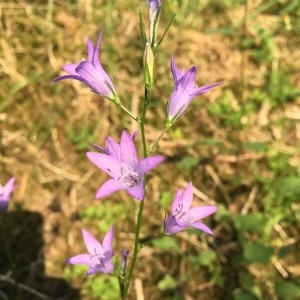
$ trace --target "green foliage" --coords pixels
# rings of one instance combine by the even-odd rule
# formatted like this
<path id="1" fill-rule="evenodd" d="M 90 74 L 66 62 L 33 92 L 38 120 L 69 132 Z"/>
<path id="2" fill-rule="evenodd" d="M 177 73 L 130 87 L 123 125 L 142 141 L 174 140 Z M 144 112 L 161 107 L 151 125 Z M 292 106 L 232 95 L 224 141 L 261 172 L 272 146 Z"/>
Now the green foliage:
<path id="1" fill-rule="evenodd" d="M 85 151 L 89 149 L 91 144 L 95 143 L 97 139 L 97 135 L 93 127 L 86 123 L 85 122 L 81 128 L 75 128 L 74 125 L 69 125 L 67 128 L 67 137 L 75 146 L 78 151 Z"/>
<path id="2" fill-rule="evenodd" d="M 182 169 L 186 169 L 187 171 L 191 172 L 194 167 L 198 165 L 199 161 L 197 158 L 191 156 L 187 156 L 185 157 L 177 163 L 177 166 Z"/>
<path id="3" fill-rule="evenodd" d="M 263 245 L 259 243 L 244 243 L 244 256 L 246 260 L 247 261 L 253 263 L 265 263 L 269 262 L 270 259 L 274 252 L 272 247 L 270 247 Z"/>
<path id="4" fill-rule="evenodd" d="M 98 295 L 101 295 L 101 300 L 116 300 L 120 299 L 119 290 L 119 286 L 118 279 L 114 277 L 108 276 L 100 276 L 96 274 L 94 275 L 89 276 L 83 285 L 83 294 L 90 297 L 94 297 L 96 299 L 100 299 Z"/>
<path id="5" fill-rule="evenodd" d="M 239 105 L 230 93 L 225 92 L 219 97 L 217 102 L 208 107 L 208 111 L 214 116 L 218 118 L 225 126 L 232 126 L 237 128 L 241 128 L 245 126 L 242 122 L 242 118 L 255 111 L 256 107 L 255 103 L 249 101 L 243 105 Z"/>
<path id="6" fill-rule="evenodd" d="M 158 287 L 161 291 L 172 290 L 176 288 L 177 288 L 178 284 L 177 280 L 172 277 L 168 274 L 166 274 L 158 283 Z"/>
<path id="7" fill-rule="evenodd" d="M 67 265 L 64 269 L 64 277 L 68 279 L 73 279 L 84 276 L 87 270 L 87 266 L 79 265 L 71 265 L 73 266 Z"/>
<path id="8" fill-rule="evenodd" d="M 254 213 L 256 214 L 239 215 L 235 215 L 234 218 L 236 229 L 240 232 L 238 233 L 242 234 L 249 231 L 250 232 L 262 233 L 264 229 L 264 225 L 266 224 L 267 216 L 261 213 Z"/>
<path id="9" fill-rule="evenodd" d="M 276 291 L 279 297 L 286 300 L 294 300 L 298 299 L 299 296 L 300 298 L 300 282 L 298 282 L 298 284 L 285 280 L 286 281 L 283 280 L 279 281 L 278 281 L 276 285 Z"/>
<path id="10" fill-rule="evenodd" d="M 153 241 L 153 246 L 157 248 L 165 251 L 169 250 L 178 251 L 178 246 L 175 239 L 171 237 L 165 236 L 162 237 Z"/>
<path id="11" fill-rule="evenodd" d="M 128 206 L 126 206 L 122 203 L 115 203 L 112 205 L 108 202 L 104 202 L 97 206 L 96 205 L 90 206 L 79 212 L 80 217 L 86 222 L 88 223 L 92 220 L 96 220 L 97 225 L 99 229 L 103 232 L 105 232 L 109 229 L 111 225 L 116 223 L 118 221 L 125 219 L 128 212 Z"/>
<path id="12" fill-rule="evenodd" d="M 211 250 L 207 250 L 205 251 L 201 251 L 193 260 L 192 259 L 193 263 L 204 266 L 208 266 L 210 265 L 216 260 L 217 256 L 215 252 Z"/>
<path id="13" fill-rule="evenodd" d="M 167 191 L 163 191 L 161 194 L 161 195 L 159 203 L 162 209 L 166 210 L 169 209 L 173 199 L 173 195 L 169 192 Z"/>

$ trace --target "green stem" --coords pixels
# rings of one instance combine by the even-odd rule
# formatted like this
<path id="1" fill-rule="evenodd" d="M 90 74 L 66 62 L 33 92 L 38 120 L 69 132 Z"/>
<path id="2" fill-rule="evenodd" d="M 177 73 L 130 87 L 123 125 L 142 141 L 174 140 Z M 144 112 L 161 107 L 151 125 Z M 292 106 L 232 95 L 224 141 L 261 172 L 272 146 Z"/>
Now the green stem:
<path id="1" fill-rule="evenodd" d="M 156 141 L 149 147 L 148 153 L 151 154 L 157 147 L 159 142 L 163 136 L 168 130 L 168 128 L 164 128 L 162 132 L 160 134 Z"/>
<path id="2" fill-rule="evenodd" d="M 133 274 L 136 265 L 139 249 L 140 251 L 140 234 L 144 204 L 144 198 L 140 203 L 139 211 L 137 217 L 137 221 L 134 246 L 134 251 L 132 260 L 129 271 L 124 293 L 123 296 L 123 300 L 125 300 L 127 297 L 129 289 Z M 143 146 L 144 159 L 148 156 L 147 145 L 145 133 L 146 111 L 147 113 L 148 104 L 150 103 L 151 99 L 151 89 L 145 87 L 145 101 L 144 101 L 142 114 L 140 122 L 140 126 Z M 146 177 L 145 175 L 144 183 L 144 187 L 145 187 L 146 181 Z"/>
<path id="3" fill-rule="evenodd" d="M 115 103 L 122 109 L 120 110 L 122 110 L 126 113 L 134 120 L 139 123 L 140 123 L 140 122 L 139 118 L 135 116 L 125 107 L 120 103 L 120 104 Z"/>

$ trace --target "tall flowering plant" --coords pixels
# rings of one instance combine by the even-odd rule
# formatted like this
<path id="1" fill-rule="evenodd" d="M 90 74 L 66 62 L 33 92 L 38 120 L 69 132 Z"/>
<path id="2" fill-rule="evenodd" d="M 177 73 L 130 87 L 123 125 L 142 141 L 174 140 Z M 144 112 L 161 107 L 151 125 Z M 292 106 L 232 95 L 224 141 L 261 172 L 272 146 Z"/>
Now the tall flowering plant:
<path id="1" fill-rule="evenodd" d="M 136 133 L 129 133 L 126 129 L 122 131 L 119 143 L 111 137 L 107 136 L 104 147 L 92 145 L 96 151 L 87 152 L 86 156 L 91 163 L 108 175 L 109 179 L 101 185 L 96 193 L 95 198 L 100 199 L 108 197 L 112 194 L 121 190 L 126 190 L 131 197 L 136 200 L 139 205 L 136 215 L 135 237 L 133 249 L 126 249 L 121 251 L 121 259 L 120 268 L 114 267 L 114 253 L 113 248 L 114 230 L 112 226 L 104 237 L 101 244 L 87 229 L 82 229 L 83 239 L 88 253 L 76 255 L 66 261 L 70 264 L 82 264 L 88 266 L 87 275 L 98 273 L 111 273 L 119 278 L 121 300 L 127 298 L 141 246 L 145 244 L 140 237 L 143 216 L 144 202 L 150 200 L 151 195 L 147 194 L 147 179 L 146 174 L 164 162 L 164 156 L 152 154 L 166 131 L 170 129 L 180 117 L 186 113 L 190 104 L 195 97 L 212 89 L 221 83 L 212 83 L 198 88 L 195 83 L 197 71 L 195 65 L 186 71 L 178 68 L 173 55 L 171 59 L 171 70 L 174 82 L 174 89 L 169 99 L 166 109 L 166 119 L 165 126 L 155 142 L 149 147 L 145 130 L 147 114 L 152 98 L 152 90 L 155 82 L 154 73 L 155 57 L 162 38 L 157 43 L 157 34 L 162 2 L 157 0 L 148 0 L 147 4 L 149 8 L 149 33 L 147 38 L 142 17 L 140 26 L 145 48 L 143 56 L 144 66 L 144 89 L 145 93 L 142 110 L 138 116 L 133 115 L 123 104 L 110 75 L 104 69 L 99 58 L 99 53 L 102 40 L 102 33 L 100 33 L 96 47 L 90 39 L 87 43 L 88 59 L 78 63 L 67 64 L 62 68 L 70 74 L 57 77 L 54 82 L 69 79 L 79 80 L 90 88 L 92 92 L 110 100 L 120 108 L 126 114 L 138 123 L 142 140 L 143 156 L 140 160 L 138 156 L 135 141 Z M 167 235 L 174 235 L 190 227 L 208 234 L 213 234 L 212 230 L 200 220 L 218 211 L 216 206 L 192 206 L 193 194 L 193 185 L 191 181 L 185 190 L 179 189 L 174 198 L 169 215 L 166 220 L 162 220 L 162 232 L 160 236 Z"/>

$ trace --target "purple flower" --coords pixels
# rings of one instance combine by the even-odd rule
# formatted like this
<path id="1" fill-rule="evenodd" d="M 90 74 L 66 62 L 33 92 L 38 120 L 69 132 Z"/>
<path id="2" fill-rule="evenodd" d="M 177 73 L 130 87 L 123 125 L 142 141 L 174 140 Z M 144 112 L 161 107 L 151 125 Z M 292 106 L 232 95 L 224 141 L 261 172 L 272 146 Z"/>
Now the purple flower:
<path id="1" fill-rule="evenodd" d="M 168 104 L 167 113 L 167 124 L 172 125 L 180 117 L 185 113 L 189 105 L 193 98 L 200 94 L 204 93 L 208 91 L 212 88 L 221 84 L 221 82 L 217 83 L 214 83 L 197 88 L 195 84 L 197 70 L 195 66 L 191 67 L 188 71 L 180 70 L 177 66 L 175 61 L 174 56 L 172 56 L 171 63 L 171 69 L 173 77 L 174 83 L 174 89 Z"/>
<path id="2" fill-rule="evenodd" d="M 98 40 L 96 47 L 94 47 L 92 41 L 88 39 L 87 43 L 88 59 L 81 62 L 77 64 L 68 64 L 63 66 L 63 69 L 70 74 L 58 77 L 53 80 L 54 82 L 66 79 L 73 79 L 78 80 L 86 84 L 92 91 L 113 101 L 117 103 L 120 103 L 119 99 L 116 92 L 114 85 L 111 78 L 105 71 L 102 66 L 99 58 L 99 54 L 102 38 L 102 32 L 100 32 Z"/>
<path id="3" fill-rule="evenodd" d="M 6 211 L 8 207 L 8 203 L 12 192 L 15 188 L 14 184 L 15 180 L 15 179 L 13 176 L 3 187 L 0 183 L 0 211 Z"/>
<path id="4" fill-rule="evenodd" d="M 91 233 L 84 229 L 82 229 L 82 232 L 85 244 L 89 254 L 80 254 L 72 257 L 65 262 L 72 264 L 79 264 L 88 265 L 89 269 L 86 274 L 89 275 L 98 272 L 106 273 L 110 273 L 114 270 L 114 266 L 112 262 L 112 257 L 115 255 L 112 249 L 112 245 L 114 236 L 114 230 L 112 226 L 106 234 L 101 245 Z"/>
<path id="5" fill-rule="evenodd" d="M 156 12 L 157 12 L 161 5 L 161 1 L 159 0 L 147 0 L 147 4 L 150 10 L 150 14 L 151 12 L 152 14 Z"/>
<path id="6" fill-rule="evenodd" d="M 160 14 L 159 12 L 160 12 L 161 1 L 159 0 L 147 0 L 147 4 L 149 8 L 150 29 L 149 44 L 152 46 L 150 47 L 156 46 L 155 43 L 157 32 Z"/>
<path id="7" fill-rule="evenodd" d="M 124 276 L 126 272 L 126 268 L 128 253 L 129 255 L 129 250 L 123 250 L 125 249 L 121 250 L 121 274 Z"/>
<path id="8" fill-rule="evenodd" d="M 112 178 L 105 182 L 98 190 L 96 194 L 96 199 L 99 199 L 108 196 L 114 192 L 120 190 L 127 190 L 131 196 L 139 200 L 143 200 L 145 195 L 144 182 L 144 175 L 161 163 L 165 158 L 161 156 L 154 156 L 145 158 L 139 161 L 133 140 L 133 136 L 129 135 L 124 129 L 121 136 L 120 145 L 111 138 L 107 136 L 106 143 L 106 149 L 101 148 L 97 148 L 104 153 L 88 152 L 87 155 L 88 159 L 99 168 L 112 177 Z"/>
<path id="9" fill-rule="evenodd" d="M 203 231 L 210 234 L 214 234 L 213 233 L 210 228 L 201 222 L 196 221 L 216 212 L 218 207 L 214 206 L 200 206 L 191 208 L 193 197 L 193 186 L 191 182 L 190 182 L 187 187 L 186 191 L 184 193 L 180 188 L 178 191 L 173 201 L 172 206 L 172 212 L 166 221 L 165 226 L 165 230 L 166 234 L 175 234 L 184 230 L 189 227 L 192 227 Z"/>

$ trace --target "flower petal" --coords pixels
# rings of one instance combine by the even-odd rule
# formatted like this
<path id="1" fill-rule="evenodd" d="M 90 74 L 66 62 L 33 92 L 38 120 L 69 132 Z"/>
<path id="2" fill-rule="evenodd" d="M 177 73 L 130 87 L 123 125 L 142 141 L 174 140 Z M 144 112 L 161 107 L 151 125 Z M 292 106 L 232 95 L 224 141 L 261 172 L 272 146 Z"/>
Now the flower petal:
<path id="1" fill-rule="evenodd" d="M 90 255 L 101 254 L 105 253 L 104 252 L 104 250 L 102 246 L 91 233 L 84 229 L 82 229 L 82 233 L 86 247 Z"/>
<path id="2" fill-rule="evenodd" d="M 3 189 L 4 195 L 8 197 L 9 197 L 11 193 L 14 189 L 14 185 L 15 179 L 13 176 L 6 184 Z"/>
<path id="3" fill-rule="evenodd" d="M 101 66 L 99 58 L 100 53 L 100 49 L 102 41 L 102 32 L 100 32 L 97 43 L 96 47 L 94 51 L 92 59 L 92 63 L 96 66 Z"/>
<path id="4" fill-rule="evenodd" d="M 114 229 L 115 228 L 111 227 L 110 228 L 103 239 L 102 244 L 103 247 L 105 251 L 109 251 L 112 250 L 112 245 L 114 237 Z"/>
<path id="5" fill-rule="evenodd" d="M 92 41 L 89 39 L 88 38 L 87 44 L 88 60 L 89 62 L 93 63 L 94 50 L 94 46 Z"/>
<path id="6" fill-rule="evenodd" d="M 76 264 L 89 265 L 90 263 L 90 255 L 88 254 L 81 254 L 74 256 L 70 258 L 67 260 L 66 261 L 67 263 L 72 264 Z"/>
<path id="7" fill-rule="evenodd" d="M 216 212 L 217 211 L 217 207 L 215 206 L 197 206 L 199 207 L 194 207 L 190 209 L 188 213 L 189 217 L 191 223 L 195 222 L 195 221 L 206 217 Z"/>
<path id="8" fill-rule="evenodd" d="M 113 157 L 117 159 L 118 160 L 120 160 L 120 145 L 116 142 L 110 137 L 107 136 L 106 139 L 106 146 L 108 154 Z"/>
<path id="9" fill-rule="evenodd" d="M 172 74 L 173 76 L 174 84 L 179 81 L 184 74 L 184 71 L 179 69 L 177 66 L 174 56 L 175 55 L 172 55 L 171 60 L 171 66 L 170 64 Z"/>
<path id="10" fill-rule="evenodd" d="M 144 174 L 148 172 L 156 167 L 161 163 L 163 162 L 165 158 L 162 156 L 150 156 L 152 157 L 148 157 L 141 160 L 139 164 L 139 167 L 141 174 Z"/>
<path id="11" fill-rule="evenodd" d="M 117 180 L 113 179 L 110 179 L 104 183 L 98 190 L 95 197 L 96 199 L 100 199 L 108 196 L 117 191 L 124 189 L 124 188 Z"/>
<path id="12" fill-rule="evenodd" d="M 110 156 L 102 153 L 92 152 L 87 152 L 86 154 L 88 158 L 92 163 L 105 172 L 105 173 L 114 178 L 118 178 L 121 174 L 121 166 L 119 161 L 113 157 Z"/>
<path id="13" fill-rule="evenodd" d="M 127 191 L 128 191 L 130 195 L 138 200 L 142 201 L 143 200 L 145 196 L 145 192 L 143 180 L 141 180 L 137 185 L 133 187 L 128 189 Z"/>
<path id="14" fill-rule="evenodd" d="M 168 234 L 175 234 L 184 230 L 187 227 L 182 227 L 178 225 L 174 216 L 172 215 L 166 220 L 165 227 L 165 232 Z"/>
<path id="15" fill-rule="evenodd" d="M 100 268 L 91 268 L 85 273 L 88 275 L 90 275 L 96 273 L 100 271 Z"/>
<path id="16" fill-rule="evenodd" d="M 181 209 L 181 204 L 183 200 L 183 193 L 182 189 L 179 189 L 176 194 L 173 200 L 171 210 L 171 211 L 174 216 L 177 212 L 178 214 L 178 210 Z"/>
<path id="17" fill-rule="evenodd" d="M 197 88 L 192 92 L 192 96 L 194 97 L 200 94 L 204 93 L 208 91 L 214 87 L 218 86 L 219 85 L 223 83 L 221 82 L 217 82 L 219 83 L 214 83 L 210 84 Z"/>
<path id="18" fill-rule="evenodd" d="M 183 206 L 182 210 L 184 211 L 188 211 L 190 208 L 192 203 L 193 197 L 193 187 L 192 182 L 189 182 L 187 187 L 183 195 L 182 202 L 182 206 Z"/>
<path id="19" fill-rule="evenodd" d="M 54 80 L 53 78 L 53 82 L 55 82 L 67 79 L 73 79 L 78 80 L 85 83 L 80 76 L 76 75 L 64 75 L 62 76 L 56 77 Z"/>
<path id="20" fill-rule="evenodd" d="M 94 65 L 90 62 L 86 61 L 83 61 L 78 65 L 76 69 L 76 73 L 81 77 L 81 81 L 83 81 L 86 85 L 90 87 L 92 91 L 106 97 L 112 97 L 113 95 L 108 83 L 107 82 L 107 76 L 103 68 L 99 69 L 99 68 L 96 69 Z"/>
<path id="21" fill-rule="evenodd" d="M 103 273 L 108 274 L 106 273 L 110 273 L 114 270 L 114 266 L 111 260 L 109 260 L 105 262 L 103 267 L 100 267 L 100 271 Z"/>
<path id="22" fill-rule="evenodd" d="M 199 222 L 195 222 L 195 223 L 190 224 L 190 227 L 192 227 L 200 230 L 205 232 L 209 234 L 213 234 L 213 232 L 209 227 L 204 224 Z"/>
<path id="23" fill-rule="evenodd" d="M 135 146 L 132 138 L 125 129 L 122 132 L 120 144 L 120 154 L 121 160 L 130 166 L 134 169 L 136 169 L 138 165 L 138 158 Z"/>
<path id="24" fill-rule="evenodd" d="M 77 64 L 67 64 L 65 65 L 61 68 L 70 74 L 73 75 L 77 75 L 76 71 L 75 71 L 77 66 L 79 65 Z"/>

